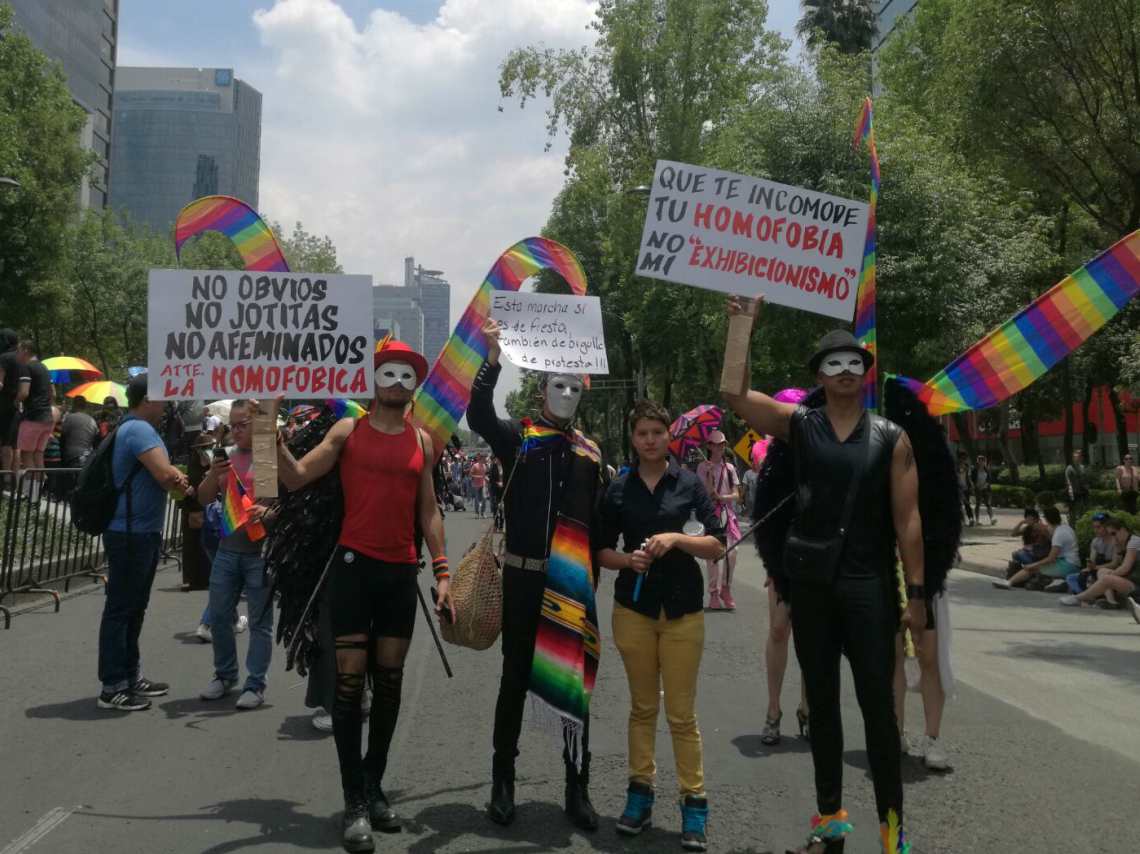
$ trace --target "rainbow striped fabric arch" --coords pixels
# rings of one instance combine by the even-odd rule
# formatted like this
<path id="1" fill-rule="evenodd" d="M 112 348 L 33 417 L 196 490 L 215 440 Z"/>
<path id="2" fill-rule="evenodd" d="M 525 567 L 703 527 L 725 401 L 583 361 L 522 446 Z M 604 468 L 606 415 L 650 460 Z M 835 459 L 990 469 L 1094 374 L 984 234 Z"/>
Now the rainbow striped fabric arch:
<path id="1" fill-rule="evenodd" d="M 926 383 L 903 377 L 898 378 L 921 399 L 932 416 L 991 407 L 1029 386 L 1092 336 L 1140 291 L 1140 229 L 1131 233 L 1059 283 L 978 342 Z"/>
<path id="2" fill-rule="evenodd" d="M 240 200 L 227 196 L 214 195 L 202 197 L 190 203 L 181 210 L 175 222 L 174 235 L 177 256 L 186 241 L 206 231 L 219 231 L 231 240 L 241 256 L 248 271 L 288 272 L 289 268 L 282 251 L 272 231 L 252 208 Z"/>
<path id="3" fill-rule="evenodd" d="M 581 296 L 587 291 L 586 277 L 580 263 L 570 250 L 555 241 L 540 237 L 529 237 L 515 244 L 499 257 L 472 299 L 425 381 L 415 394 L 412 421 L 431 435 L 437 460 L 452 436 L 469 403 L 472 383 L 487 354 L 487 346 L 482 329 L 489 315 L 492 290 L 517 291 L 525 280 L 543 270 L 554 270 L 566 280 L 574 294 Z"/>
<path id="4" fill-rule="evenodd" d="M 880 187 L 880 169 L 873 124 L 873 104 L 871 98 L 866 97 L 855 130 L 853 149 L 858 150 L 865 141 L 869 152 L 871 172 L 871 187 L 869 205 L 868 229 L 865 243 L 863 263 L 858 291 L 855 318 L 855 336 L 877 359 L 866 374 L 864 388 L 864 406 L 872 411 L 878 408 L 876 304 L 876 249 L 877 203 Z"/>

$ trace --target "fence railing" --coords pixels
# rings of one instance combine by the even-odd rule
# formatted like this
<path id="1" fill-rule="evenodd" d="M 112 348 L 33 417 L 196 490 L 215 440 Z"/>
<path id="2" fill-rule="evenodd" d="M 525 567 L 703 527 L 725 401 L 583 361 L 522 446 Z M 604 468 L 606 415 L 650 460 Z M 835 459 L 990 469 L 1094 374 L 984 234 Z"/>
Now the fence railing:
<path id="1" fill-rule="evenodd" d="M 71 522 L 68 499 L 76 485 L 80 469 L 74 468 L 24 469 L 16 480 L 9 471 L 0 471 L 0 611 L 6 629 L 10 627 L 11 611 L 4 603 L 19 594 L 38 593 L 51 596 L 56 613 L 60 608 L 60 591 L 67 592 L 73 579 L 87 578 L 96 583 L 106 583 L 106 561 L 100 537 L 83 534 Z M 175 501 L 168 500 L 163 524 L 162 558 L 178 560 L 177 552 L 181 545 L 181 513 Z"/>

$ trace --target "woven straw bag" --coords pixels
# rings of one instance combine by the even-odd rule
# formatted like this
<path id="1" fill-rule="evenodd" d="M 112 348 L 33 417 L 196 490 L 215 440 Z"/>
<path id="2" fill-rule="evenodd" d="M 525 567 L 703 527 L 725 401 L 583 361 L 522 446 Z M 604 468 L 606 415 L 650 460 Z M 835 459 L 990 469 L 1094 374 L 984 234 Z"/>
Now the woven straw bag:
<path id="1" fill-rule="evenodd" d="M 502 623 L 502 588 L 501 571 L 496 551 L 495 532 L 491 529 L 469 550 L 460 563 L 451 588 L 455 617 L 455 623 L 441 622 L 441 636 L 449 643 L 482 651 L 492 646 L 500 634 Z"/>

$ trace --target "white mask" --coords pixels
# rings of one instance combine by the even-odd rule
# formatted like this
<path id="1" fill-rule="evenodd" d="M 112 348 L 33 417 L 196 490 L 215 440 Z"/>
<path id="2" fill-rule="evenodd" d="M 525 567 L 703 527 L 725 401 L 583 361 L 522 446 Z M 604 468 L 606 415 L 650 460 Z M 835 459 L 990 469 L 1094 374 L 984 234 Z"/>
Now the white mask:
<path id="1" fill-rule="evenodd" d="M 823 359 L 819 369 L 826 377 L 834 377 L 846 372 L 856 376 L 862 376 L 865 372 L 865 367 L 863 356 L 860 352 L 852 350 L 841 350 L 828 355 Z"/>
<path id="2" fill-rule="evenodd" d="M 380 365 L 375 372 L 375 383 L 378 388 L 384 389 L 393 387 L 398 384 L 410 391 L 415 390 L 418 380 L 415 370 L 409 363 L 398 361 L 390 361 Z"/>
<path id="3" fill-rule="evenodd" d="M 583 382 L 577 377 L 572 375 L 554 374 L 548 378 L 545 390 L 545 401 L 550 414 L 561 421 L 568 421 L 573 418 L 580 403 L 583 389 Z"/>

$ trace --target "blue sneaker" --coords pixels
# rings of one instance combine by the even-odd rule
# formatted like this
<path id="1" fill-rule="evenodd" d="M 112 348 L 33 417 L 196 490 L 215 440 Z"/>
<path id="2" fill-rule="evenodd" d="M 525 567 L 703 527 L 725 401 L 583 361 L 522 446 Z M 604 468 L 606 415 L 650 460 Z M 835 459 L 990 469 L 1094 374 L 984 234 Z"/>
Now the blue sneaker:
<path id="1" fill-rule="evenodd" d="M 688 795 L 681 801 L 682 823 L 681 845 L 683 849 L 691 851 L 707 851 L 707 843 L 706 830 L 708 814 L 708 805 L 707 798 Z"/>
<path id="2" fill-rule="evenodd" d="M 652 809 L 654 802 L 654 792 L 652 788 L 641 783 L 631 782 L 628 788 L 626 806 L 616 825 L 617 832 L 630 836 L 637 835 L 651 826 Z"/>

